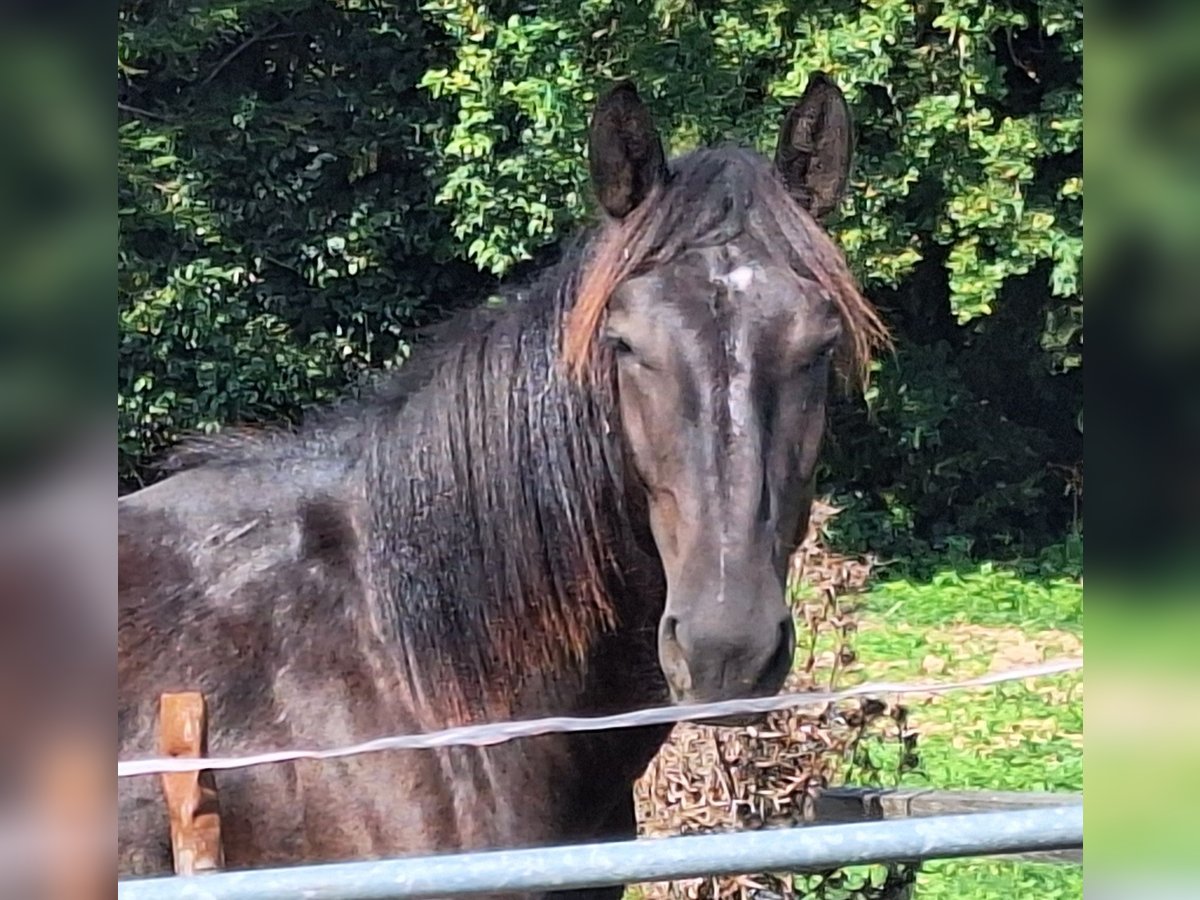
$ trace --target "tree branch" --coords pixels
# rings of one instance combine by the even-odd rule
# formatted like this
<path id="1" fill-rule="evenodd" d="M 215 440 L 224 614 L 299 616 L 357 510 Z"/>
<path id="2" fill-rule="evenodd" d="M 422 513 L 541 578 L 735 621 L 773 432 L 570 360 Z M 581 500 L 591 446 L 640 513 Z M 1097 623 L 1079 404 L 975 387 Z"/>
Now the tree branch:
<path id="1" fill-rule="evenodd" d="M 140 107 L 135 106 L 118 101 L 117 108 L 122 111 L 135 115 L 147 118 L 150 118 L 162 121 L 170 121 L 168 116 L 150 111 Z"/>
<path id="2" fill-rule="evenodd" d="M 255 43 L 271 36 L 279 26 L 280 22 L 276 22 L 253 34 L 237 47 L 220 60 L 203 80 L 198 83 L 197 87 L 201 88 L 207 85 L 226 67 L 238 56 Z"/>

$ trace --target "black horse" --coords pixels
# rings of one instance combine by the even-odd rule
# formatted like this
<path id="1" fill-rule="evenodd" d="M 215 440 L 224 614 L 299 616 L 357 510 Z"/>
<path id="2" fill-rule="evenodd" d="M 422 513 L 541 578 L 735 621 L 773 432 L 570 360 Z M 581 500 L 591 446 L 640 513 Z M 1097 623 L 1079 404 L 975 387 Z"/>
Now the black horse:
<path id="1" fill-rule="evenodd" d="M 405 365 L 397 380 L 367 401 L 334 408 L 298 431 L 236 431 L 184 445 L 169 478 L 119 500 L 119 757 L 154 755 L 158 695 L 169 690 L 203 690 L 209 701 L 214 756 L 295 746 L 328 746 L 488 719 L 604 714 L 667 701 L 706 701 L 776 693 L 792 665 L 795 635 L 784 595 L 787 561 L 806 530 L 832 372 L 859 375 L 886 333 L 817 220 L 833 208 L 846 182 L 853 139 L 842 92 L 818 74 L 783 122 L 774 164 L 743 148 L 704 149 L 667 163 L 658 134 L 634 87 L 620 83 L 598 103 L 590 127 L 589 162 L 604 221 L 518 299 L 464 316 Z M 336 761 L 261 766 L 218 773 L 227 863 L 232 868 L 631 837 L 636 833 L 632 787 L 669 731 L 652 728 L 593 734 L 551 735 L 488 748 L 370 754 Z M 124 875 L 170 872 L 169 828 L 156 778 L 137 778 L 119 784 L 119 870 Z"/>

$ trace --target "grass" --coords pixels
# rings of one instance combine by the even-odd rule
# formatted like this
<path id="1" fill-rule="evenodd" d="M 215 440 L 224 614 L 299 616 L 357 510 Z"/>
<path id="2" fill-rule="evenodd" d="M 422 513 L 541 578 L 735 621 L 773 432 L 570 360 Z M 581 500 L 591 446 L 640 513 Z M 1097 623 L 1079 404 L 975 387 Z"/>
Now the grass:
<path id="1" fill-rule="evenodd" d="M 866 597 L 856 644 L 858 663 L 846 681 L 957 679 L 1060 657 L 1082 655 L 1082 581 L 1041 571 L 985 565 L 969 569 L 947 570 L 922 581 L 899 578 L 881 581 Z M 909 704 L 909 727 L 917 732 L 918 766 L 901 772 L 898 747 L 872 747 L 873 762 L 883 770 L 897 773 L 892 782 L 899 786 L 1026 791 L 1082 791 L 1082 672 L 915 700 Z M 914 898 L 974 900 L 1015 897 L 1061 898 L 1082 895 L 1082 868 L 1078 866 L 977 860 L 930 862 L 918 875 Z"/>

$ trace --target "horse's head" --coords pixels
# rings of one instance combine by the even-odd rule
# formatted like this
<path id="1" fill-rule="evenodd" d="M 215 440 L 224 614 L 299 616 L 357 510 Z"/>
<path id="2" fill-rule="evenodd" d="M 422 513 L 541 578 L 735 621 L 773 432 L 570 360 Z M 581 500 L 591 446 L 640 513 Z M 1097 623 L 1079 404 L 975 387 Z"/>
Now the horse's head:
<path id="1" fill-rule="evenodd" d="M 796 638 L 784 591 L 789 558 L 806 532 L 833 360 L 855 326 L 845 304 L 862 304 L 856 314 L 877 322 L 856 291 L 840 254 L 814 222 L 835 207 L 848 176 L 852 138 L 848 106 L 837 87 L 819 75 L 784 119 L 774 162 L 740 148 L 701 151 L 667 165 L 657 131 L 633 87 L 622 83 L 601 100 L 592 119 L 589 152 L 593 186 L 608 219 L 593 258 L 602 275 L 583 279 L 574 326 L 568 326 L 567 357 L 572 358 L 572 327 L 594 333 L 599 345 L 590 358 L 611 360 L 634 498 L 666 576 L 667 598 L 659 629 L 659 658 L 676 702 L 775 694 L 791 668 Z M 603 293 L 588 323 L 589 291 Z"/>

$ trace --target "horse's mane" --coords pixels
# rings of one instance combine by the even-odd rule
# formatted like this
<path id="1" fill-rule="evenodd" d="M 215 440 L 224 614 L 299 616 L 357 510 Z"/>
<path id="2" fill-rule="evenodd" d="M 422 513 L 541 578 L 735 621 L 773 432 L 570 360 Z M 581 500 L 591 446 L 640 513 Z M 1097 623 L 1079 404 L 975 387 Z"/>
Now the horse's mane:
<path id="1" fill-rule="evenodd" d="M 408 651 L 399 654 L 423 685 L 440 675 L 506 692 L 515 677 L 583 661 L 597 637 L 617 621 L 623 563 L 634 553 L 624 511 L 625 492 L 611 359 L 594 339 L 612 289 L 626 276 L 697 245 L 725 242 L 748 228 L 798 273 L 827 291 L 844 319 L 846 365 L 860 371 L 885 333 L 832 242 L 790 198 L 766 161 L 744 150 L 703 150 L 674 161 L 670 180 L 623 222 L 607 222 L 570 246 L 561 260 L 503 304 L 458 315 L 369 395 L 324 411 L 299 430 L 234 431 L 185 443 L 171 461 L 174 469 L 341 456 L 355 469 L 365 492 L 369 520 L 364 525 L 368 610 L 379 634 Z"/>
<path id="2" fill-rule="evenodd" d="M 569 245 L 562 258 L 531 283 L 504 291 L 501 303 L 463 312 L 433 329 L 401 367 L 356 396 L 313 412 L 299 428 L 237 428 L 185 440 L 163 466 L 166 470 L 255 465 L 285 466 L 338 459 L 359 479 L 366 499 L 361 552 L 370 586 L 365 592 L 372 625 L 384 640 L 405 648 L 394 655 L 416 684 L 461 685 L 462 693 L 477 695 L 483 685 L 493 706 L 514 688 L 513 678 L 582 663 L 595 638 L 618 621 L 614 597 L 621 585 L 621 544 L 630 538 L 623 524 L 623 476 L 612 392 L 600 383 L 584 387 L 571 381 L 558 363 L 561 325 L 572 302 L 589 244 L 586 236 Z"/>

